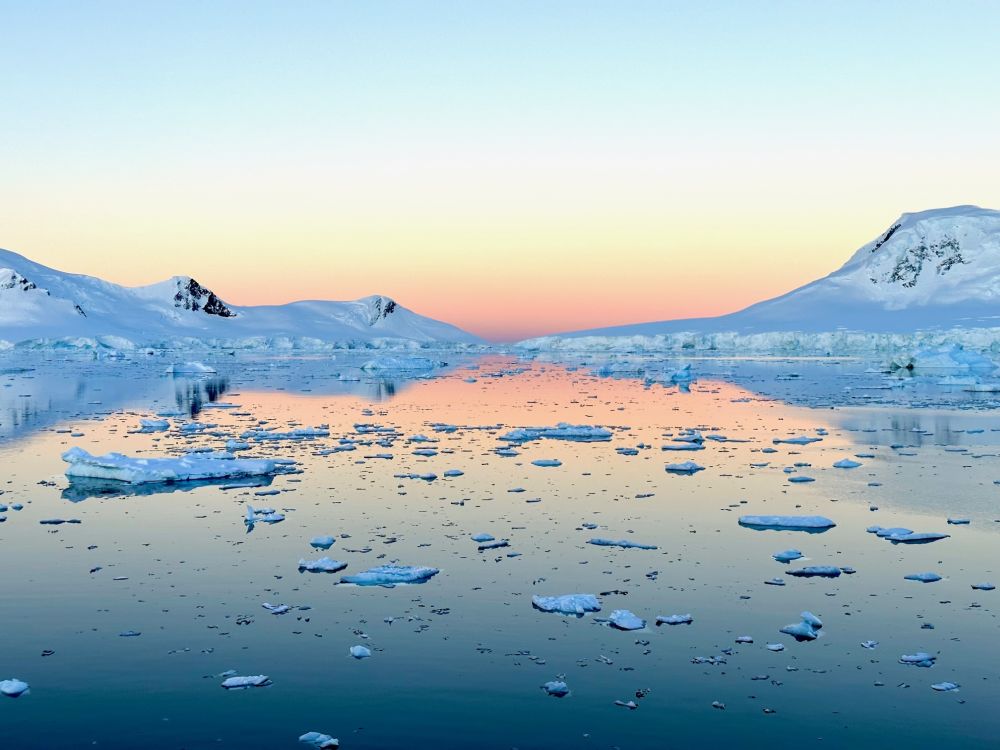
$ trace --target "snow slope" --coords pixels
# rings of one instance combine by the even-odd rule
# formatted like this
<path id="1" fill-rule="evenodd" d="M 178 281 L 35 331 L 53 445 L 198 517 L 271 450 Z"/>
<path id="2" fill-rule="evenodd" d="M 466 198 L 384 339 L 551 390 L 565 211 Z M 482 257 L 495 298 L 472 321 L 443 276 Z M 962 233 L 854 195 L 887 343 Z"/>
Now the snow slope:
<path id="1" fill-rule="evenodd" d="M 1000 212 L 971 206 L 956 207 L 904 214 L 877 238 L 860 248 L 839 270 L 786 294 L 719 317 L 672 320 L 575 332 L 521 342 L 528 348 L 579 348 L 584 342 L 573 343 L 567 339 L 587 339 L 594 347 L 614 337 L 662 337 L 665 342 L 680 334 L 702 335 L 715 342 L 730 341 L 738 347 L 741 341 L 769 338 L 789 339 L 789 334 L 800 334 L 813 339 L 844 337 L 846 331 L 861 334 L 909 335 L 919 331 L 939 333 L 952 328 L 973 329 L 1000 328 Z"/>
<path id="2" fill-rule="evenodd" d="M 18 254 L 0 249 L 0 341 L 16 343 L 87 345 L 96 339 L 109 346 L 138 346 L 181 345 L 197 341 L 208 345 L 238 347 L 299 346 L 324 343 L 353 344 L 401 342 L 477 344 L 480 339 L 454 326 L 416 314 L 386 297 L 377 295 L 347 302 L 305 301 L 273 306 L 231 306 L 189 276 L 179 276 L 144 287 L 124 287 L 89 276 L 66 273 L 37 264 Z"/>

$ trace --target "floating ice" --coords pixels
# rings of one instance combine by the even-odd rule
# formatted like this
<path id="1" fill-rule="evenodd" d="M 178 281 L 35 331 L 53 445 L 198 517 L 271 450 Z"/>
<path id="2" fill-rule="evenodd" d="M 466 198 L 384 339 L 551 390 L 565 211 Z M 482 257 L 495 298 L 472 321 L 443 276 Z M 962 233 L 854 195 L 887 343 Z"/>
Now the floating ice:
<path id="1" fill-rule="evenodd" d="M 421 356 L 384 356 L 364 363 L 360 368 L 365 371 L 376 372 L 418 372 L 429 371 L 440 367 L 443 363 Z"/>
<path id="2" fill-rule="evenodd" d="M 639 543 L 625 539 L 617 540 L 613 540 L 601 538 L 593 538 L 587 541 L 589 544 L 599 546 L 611 546 L 625 548 L 633 548 L 647 550 L 655 550 L 658 546 Z"/>
<path id="3" fill-rule="evenodd" d="M 959 690 L 960 686 L 954 682 L 947 682 L 936 683 L 931 685 L 932 689 L 939 692 L 955 692 Z"/>
<path id="4" fill-rule="evenodd" d="M 228 690 L 253 688 L 270 686 L 272 682 L 268 676 L 262 675 L 256 675 L 252 676 L 235 676 L 227 678 L 220 686 Z"/>
<path id="5" fill-rule="evenodd" d="M 804 568 L 791 570 L 786 571 L 786 575 L 797 577 L 823 577 L 832 578 L 839 577 L 842 573 L 841 569 L 833 566 L 808 566 Z"/>
<path id="6" fill-rule="evenodd" d="M 783 563 L 787 563 L 799 559 L 803 557 L 803 553 L 797 549 L 789 549 L 773 554 L 772 556 L 775 560 Z"/>
<path id="7" fill-rule="evenodd" d="M 936 573 L 932 572 L 924 572 L 920 573 L 917 573 L 905 575 L 903 579 L 908 580 L 919 581 L 925 583 L 935 582 L 942 580 L 942 577 Z"/>
<path id="8" fill-rule="evenodd" d="M 0 681 L 0 693 L 7 697 L 16 698 L 26 694 L 30 692 L 30 688 L 28 684 L 16 678 L 9 679 Z"/>
<path id="9" fill-rule="evenodd" d="M 691 614 L 673 614 L 675 615 L 663 616 L 658 616 L 656 620 L 656 625 L 668 625 L 689 624 L 693 623 L 693 618 Z"/>
<path id="10" fill-rule="evenodd" d="M 981 583 L 972 584 L 972 589 L 977 590 L 987 591 L 991 591 L 995 590 L 996 586 L 992 583 L 986 582 Z"/>
<path id="11" fill-rule="evenodd" d="M 317 749 L 318 750 L 337 750 L 340 746 L 339 740 L 334 738 L 329 735 L 316 732 L 309 732 L 299 737 L 299 742 Z"/>
<path id="12" fill-rule="evenodd" d="M 370 649 L 362 645 L 354 645 L 349 650 L 350 655 L 356 659 L 362 659 L 371 657 L 372 653 Z"/>
<path id="13" fill-rule="evenodd" d="M 534 465 L 540 467 L 558 467 L 562 465 L 561 461 L 557 459 L 537 459 L 530 462 Z"/>
<path id="14" fill-rule="evenodd" d="M 471 536 L 472 541 L 480 543 L 492 541 L 496 538 L 488 533 L 478 533 Z"/>
<path id="15" fill-rule="evenodd" d="M 675 443 L 666 444 L 660 447 L 664 451 L 697 451 L 704 450 L 704 446 L 700 443 L 694 442 L 677 442 Z"/>
<path id="16" fill-rule="evenodd" d="M 160 419 L 140 418 L 140 432 L 157 432 L 167 430 L 171 424 L 166 420 Z"/>
<path id="17" fill-rule="evenodd" d="M 375 567 L 363 572 L 341 578 L 341 583 L 348 583 L 360 586 L 375 586 L 392 587 L 397 585 L 416 584 L 422 584 L 439 573 L 439 568 L 388 564 Z"/>
<path id="18" fill-rule="evenodd" d="M 837 461 L 833 465 L 834 468 L 845 469 L 851 469 L 859 467 L 862 465 L 860 462 L 845 458 Z"/>
<path id="19" fill-rule="evenodd" d="M 878 526 L 873 526 L 866 529 L 869 533 L 873 533 L 894 543 L 918 544 L 927 543 L 947 538 L 951 535 L 935 532 L 916 532 L 902 527 L 886 528 Z"/>
<path id="20" fill-rule="evenodd" d="M 585 425 L 572 425 L 561 421 L 556 427 L 531 427 L 514 429 L 499 437 L 500 440 L 515 443 L 521 443 L 541 439 L 555 439 L 582 442 L 602 442 L 611 440 L 612 433 L 605 428 Z"/>
<path id="21" fill-rule="evenodd" d="M 665 470 L 670 473 L 685 474 L 693 474 L 704 469 L 705 468 L 692 461 L 687 461 L 679 463 L 673 463 L 665 465 Z"/>
<path id="22" fill-rule="evenodd" d="M 798 530 L 814 532 L 823 531 L 836 526 L 835 522 L 828 518 L 821 516 L 762 515 L 747 515 L 739 517 L 739 525 L 754 529 L 793 530 Z"/>
<path id="23" fill-rule="evenodd" d="M 569 594 L 554 597 L 532 596 L 532 603 L 533 607 L 545 612 L 553 612 L 581 617 L 587 612 L 593 612 L 600 611 L 601 605 L 596 596 L 588 594 Z"/>
<path id="24" fill-rule="evenodd" d="M 566 683 L 561 681 L 550 681 L 543 684 L 542 688 L 548 695 L 561 698 L 567 696 L 570 692 L 570 691 Z"/>
<path id="25" fill-rule="evenodd" d="M 807 445 L 812 443 L 821 441 L 822 437 L 800 435 L 795 437 L 787 438 L 776 438 L 771 441 L 775 444 Z"/>
<path id="26" fill-rule="evenodd" d="M 334 573 L 344 569 L 348 566 L 349 563 L 333 560 L 328 557 L 324 557 L 317 560 L 311 561 L 300 559 L 298 566 L 298 571 L 330 573 Z"/>
<path id="27" fill-rule="evenodd" d="M 924 652 L 919 652 L 912 655 L 901 655 L 898 661 L 903 664 L 926 668 L 932 667 L 935 663 L 937 657 Z"/>
<path id="28" fill-rule="evenodd" d="M 790 635 L 798 641 L 809 641 L 814 640 L 819 637 L 819 632 L 823 625 L 820 619 L 807 610 L 801 613 L 801 622 L 787 625 L 781 628 L 780 632 Z"/>
<path id="29" fill-rule="evenodd" d="M 808 483 L 813 482 L 816 480 L 811 477 L 803 475 L 796 475 L 794 476 L 790 476 L 788 480 L 791 483 Z"/>
<path id="30" fill-rule="evenodd" d="M 612 627 L 617 629 L 629 631 L 641 629 L 646 626 L 646 621 L 640 618 L 630 611 L 620 609 L 612 611 L 609 617 L 609 621 Z"/>
<path id="31" fill-rule="evenodd" d="M 325 536 L 317 536 L 310 540 L 310 544 L 313 548 L 326 550 L 333 546 L 335 542 L 335 538 L 329 534 Z"/>
<path id="32" fill-rule="evenodd" d="M 188 481 L 273 475 L 290 471 L 294 462 L 283 459 L 238 459 L 228 452 L 191 453 L 175 458 L 134 458 L 117 453 L 95 456 L 76 446 L 62 454 L 62 459 L 70 465 L 65 472 L 69 478 L 85 478 L 117 481 L 134 484 L 147 483 L 172 483 Z"/>

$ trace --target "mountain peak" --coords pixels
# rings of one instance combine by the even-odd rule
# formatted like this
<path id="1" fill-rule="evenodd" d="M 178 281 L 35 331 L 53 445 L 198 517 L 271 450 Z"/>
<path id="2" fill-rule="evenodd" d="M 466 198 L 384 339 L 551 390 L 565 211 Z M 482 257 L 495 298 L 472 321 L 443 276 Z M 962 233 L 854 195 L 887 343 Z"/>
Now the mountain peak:
<path id="1" fill-rule="evenodd" d="M 196 312 L 201 311 L 209 315 L 214 315 L 225 318 L 235 317 L 236 313 L 223 302 L 214 292 L 203 286 L 193 278 L 188 276 L 175 276 L 170 280 L 174 285 L 173 303 L 175 307 Z"/>

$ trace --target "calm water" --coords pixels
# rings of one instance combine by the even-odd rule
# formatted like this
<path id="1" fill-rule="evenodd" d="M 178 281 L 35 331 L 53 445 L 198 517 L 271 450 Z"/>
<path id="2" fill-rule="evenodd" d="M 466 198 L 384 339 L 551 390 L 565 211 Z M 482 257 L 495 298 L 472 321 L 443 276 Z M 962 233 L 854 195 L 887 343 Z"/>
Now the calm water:
<path id="1" fill-rule="evenodd" d="M 690 392 L 645 383 L 633 372 L 597 377 L 597 363 L 526 362 L 496 357 L 458 362 L 431 378 L 403 381 L 365 376 L 342 360 L 221 358 L 216 377 L 165 378 L 166 362 L 75 362 L 5 359 L 0 370 L 0 504 L 24 503 L 0 525 L 0 676 L 30 682 L 30 695 L 0 701 L 0 746 L 7 748 L 295 748 L 303 732 L 320 731 L 340 738 L 342 748 L 464 748 L 865 747 L 885 745 L 983 747 L 1000 733 L 997 592 L 972 590 L 972 584 L 999 579 L 1000 413 L 958 392 L 923 387 L 890 393 L 863 362 L 700 362 Z M 295 458 L 302 473 L 276 477 L 268 488 L 187 487 L 174 492 L 106 494 L 109 488 L 68 484 L 60 454 L 69 447 L 151 456 L 222 445 L 262 421 L 277 429 L 328 424 L 332 435 L 314 440 L 256 443 L 245 454 Z M 335 585 L 340 575 L 298 573 L 297 561 L 327 556 L 349 563 L 346 574 L 391 561 L 442 569 L 425 585 L 386 589 Z M 610 427 L 611 442 L 534 441 L 507 458 L 495 453 L 509 427 L 564 422 Z M 825 534 L 748 530 L 737 525 L 740 513 L 823 514 L 839 524 Z M 577 619 L 533 610 L 531 595 L 599 594 L 603 611 Z M 949 533 L 952 537 L 927 545 L 893 545 L 864 531 L 873 524 Z M 396 428 L 390 443 L 329 454 L 341 437 L 373 440 L 355 429 L 359 422 Z M 807 609 L 823 618 L 822 638 L 801 644 L 777 631 Z M 690 427 L 729 437 L 690 454 L 659 449 Z M 798 579 L 782 573 L 804 565 L 852 566 L 858 573 L 833 579 Z M 245 503 L 283 510 L 286 521 L 245 532 Z M 269 688 L 226 692 L 219 673 L 270 675 Z M 167 409 L 184 412 L 165 433 L 138 434 L 139 419 Z M 620 607 L 649 620 L 645 630 L 623 633 L 602 620 Z M 585 543 L 594 536 L 656 544 L 656 550 L 605 548 Z M 483 532 L 511 541 L 508 549 L 479 552 L 470 535 Z M 899 656 L 922 651 L 938 655 L 930 670 L 899 664 Z M 665 464 L 692 459 L 706 468 L 692 477 L 667 474 Z M 549 698 L 539 686 L 558 677 L 573 691 L 566 699 Z M 808 559 L 784 567 L 770 556 L 794 546 Z M 311 550 L 308 539 L 325 533 L 339 537 L 329 553 Z M 654 627 L 656 616 L 688 613 L 694 624 Z M 809 446 L 773 445 L 774 438 L 822 434 Z M 216 426 L 187 437 L 176 429 L 191 420 Z M 902 578 L 926 570 L 945 577 L 928 585 Z M 347 650 L 358 643 L 372 648 L 373 658 L 355 661 Z M 862 467 L 839 471 L 832 463 L 858 454 Z M 277 617 L 261 607 L 265 601 L 297 608 Z M 960 692 L 934 692 L 931 683 L 959 682 Z M 436 472 L 433 483 L 394 475 Z M 41 525 L 50 518 L 80 519 L 80 525 Z M 559 468 L 532 466 L 534 459 L 560 459 Z M 433 423 L 457 424 L 456 432 L 434 432 Z M 971 518 L 969 526 L 947 525 L 948 516 Z M 439 453 L 425 458 L 412 451 L 431 446 Z M 817 481 L 788 483 L 797 472 Z M 691 663 L 719 655 L 725 664 Z M 615 451 L 644 445 L 633 457 Z M 410 442 L 419 433 L 438 442 Z"/>

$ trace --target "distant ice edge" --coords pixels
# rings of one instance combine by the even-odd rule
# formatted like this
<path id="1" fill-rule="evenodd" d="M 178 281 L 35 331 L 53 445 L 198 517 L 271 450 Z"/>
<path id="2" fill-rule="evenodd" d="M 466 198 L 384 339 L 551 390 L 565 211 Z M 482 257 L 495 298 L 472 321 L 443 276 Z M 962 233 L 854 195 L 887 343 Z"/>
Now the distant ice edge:
<path id="1" fill-rule="evenodd" d="M 964 328 L 888 333 L 841 330 L 825 332 L 778 331 L 753 333 L 692 331 L 652 335 L 593 336 L 547 336 L 520 341 L 513 348 L 524 352 L 610 353 L 716 352 L 785 355 L 824 355 L 879 354 L 890 355 L 910 350 L 953 346 L 958 345 L 970 350 L 1000 353 L 1000 327 L 985 328 Z"/>

